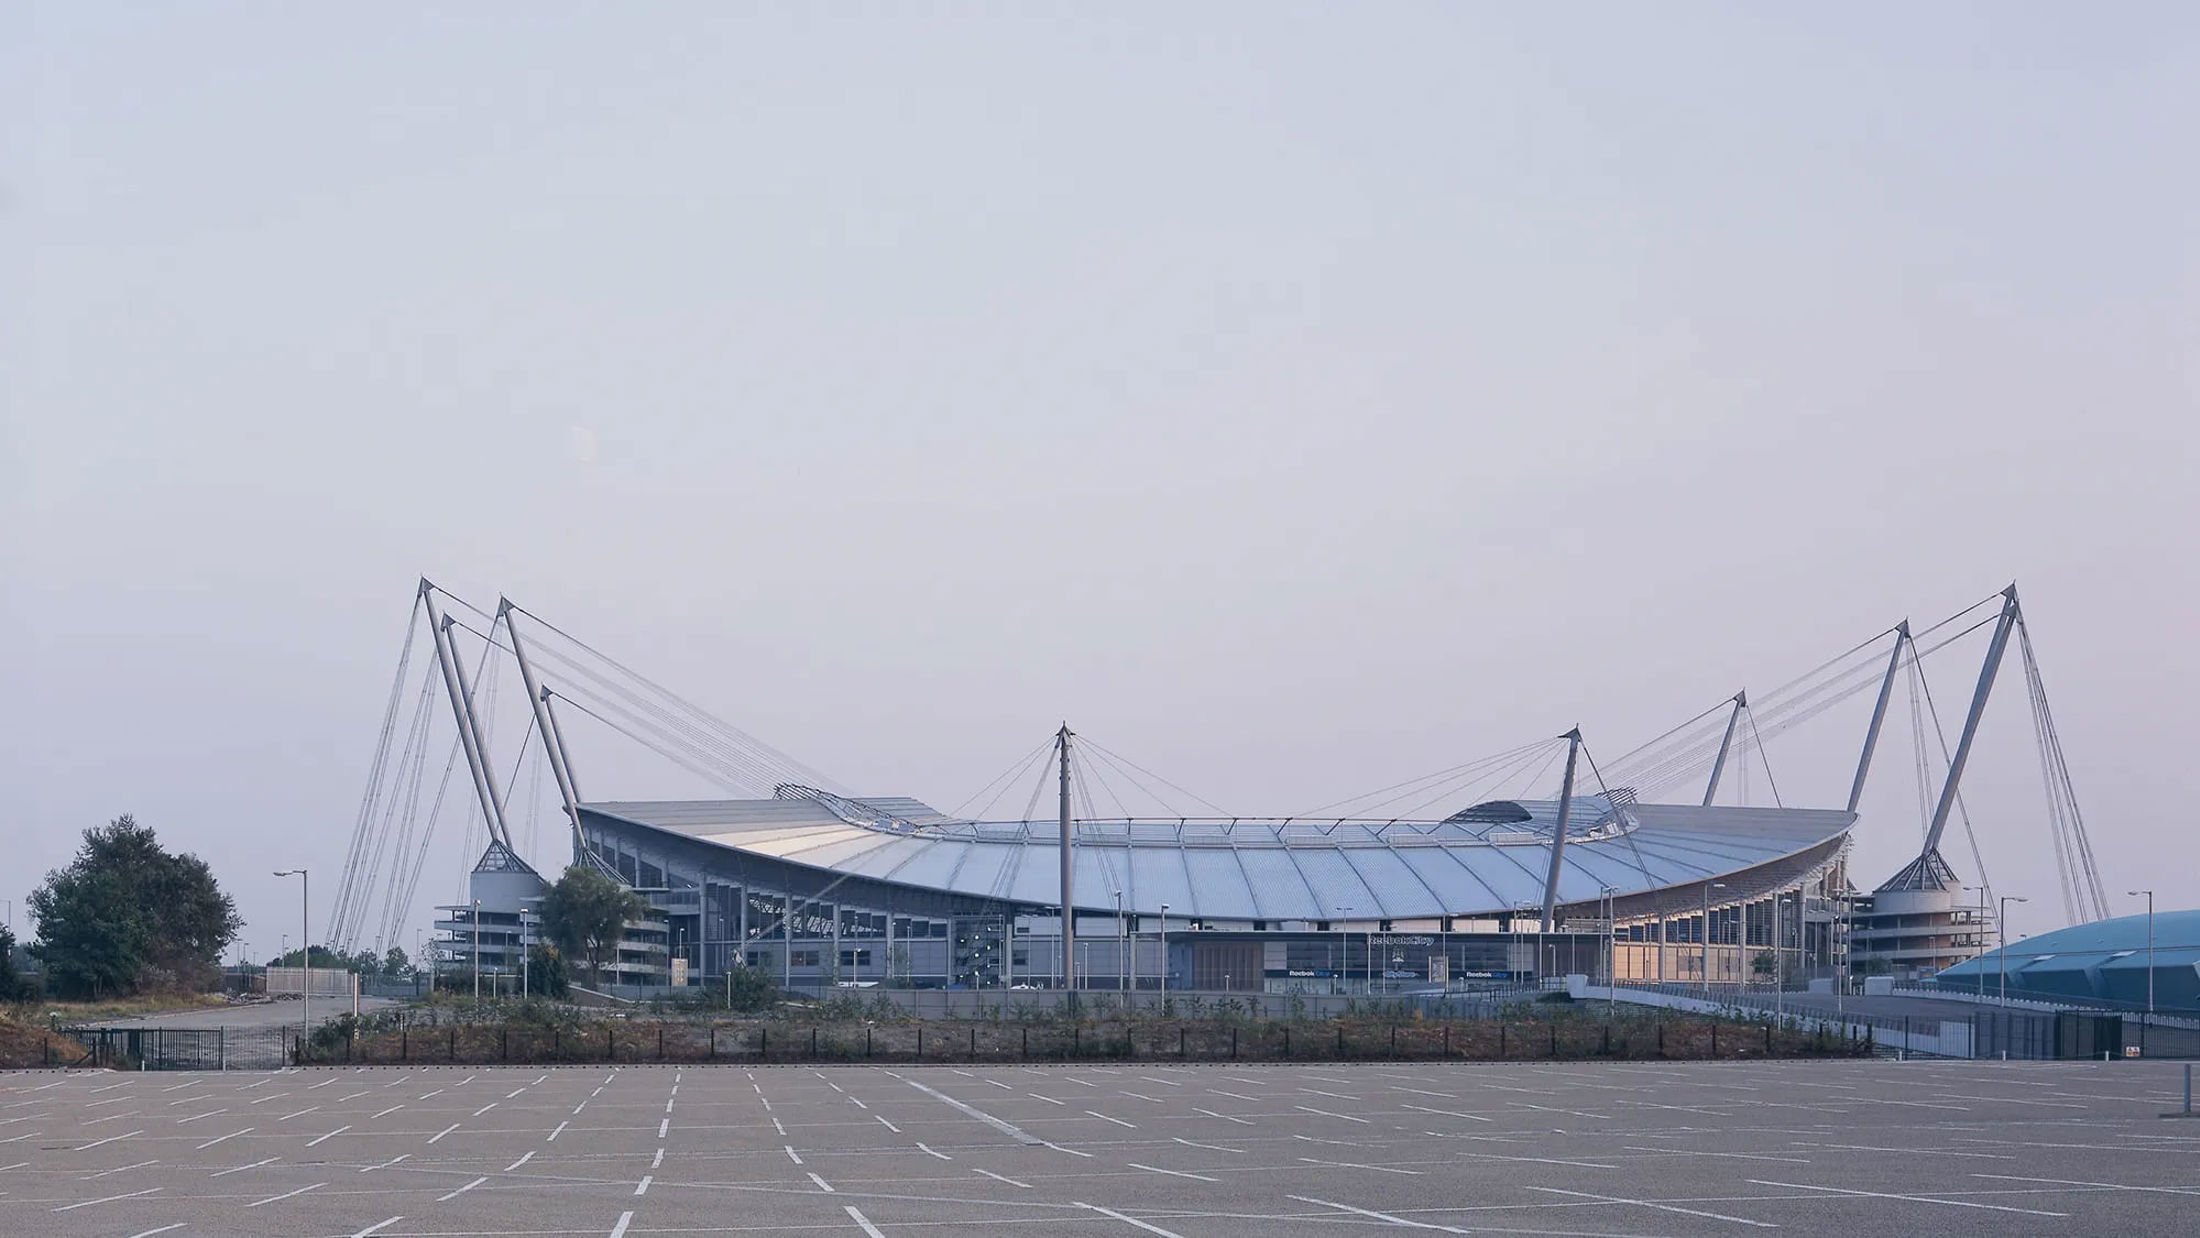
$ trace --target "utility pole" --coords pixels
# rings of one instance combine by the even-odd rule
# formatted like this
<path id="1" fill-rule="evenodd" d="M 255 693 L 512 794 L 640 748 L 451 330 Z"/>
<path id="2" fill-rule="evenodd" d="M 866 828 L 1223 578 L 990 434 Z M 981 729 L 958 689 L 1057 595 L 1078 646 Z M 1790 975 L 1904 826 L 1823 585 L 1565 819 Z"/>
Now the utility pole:
<path id="1" fill-rule="evenodd" d="M 1070 746 L 1072 734 L 1065 721 L 1058 732 L 1059 776 L 1059 832 L 1061 909 L 1062 913 L 1061 954 L 1062 988 L 1073 992 L 1076 984 L 1076 970 L 1073 962 L 1075 939 L 1073 892 L 1073 828 L 1071 802 Z"/>
<path id="2" fill-rule="evenodd" d="M 2006 907 L 2010 902 L 2027 903 L 2027 898 L 2020 896 L 2001 896 L 1997 919 L 1997 929 L 1999 937 L 1999 945 L 1997 949 L 1997 960 L 1999 973 L 1997 1002 L 2006 1005 Z"/>

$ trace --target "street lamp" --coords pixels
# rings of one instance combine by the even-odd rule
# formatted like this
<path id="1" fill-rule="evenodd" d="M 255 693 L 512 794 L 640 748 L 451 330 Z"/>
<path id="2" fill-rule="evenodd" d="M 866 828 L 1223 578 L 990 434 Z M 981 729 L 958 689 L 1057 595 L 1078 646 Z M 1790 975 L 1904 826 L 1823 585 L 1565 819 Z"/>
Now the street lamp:
<path id="1" fill-rule="evenodd" d="M 472 931 L 472 977 L 473 999 L 478 1005 L 480 995 L 480 926 L 481 900 L 477 898 L 472 901 L 471 927 Z"/>
<path id="2" fill-rule="evenodd" d="M 280 878 L 295 875 L 301 877 L 301 926 L 302 960 L 304 966 L 301 970 L 301 1038 L 299 1044 L 299 1053 L 302 1061 L 306 1040 L 310 1033 L 310 930 L 309 901 L 310 877 L 307 869 L 303 867 L 293 870 L 277 870 L 272 874 Z"/>
<path id="3" fill-rule="evenodd" d="M 1773 922 L 1772 951 L 1774 959 L 1776 1020 L 1784 1020 L 1784 985 L 1781 950 L 1784 937 L 1784 927 L 1785 917 L 1781 909 L 1794 904 L 1793 900 L 1784 895 L 1777 897 Z"/>
<path id="4" fill-rule="evenodd" d="M 1348 905 L 1340 905 L 1336 908 L 1338 918 L 1339 961 L 1336 969 L 1335 988 L 1339 994 L 1344 994 L 1349 963 L 1349 940 L 1346 920 L 1349 912 L 1354 908 Z"/>
<path id="5" fill-rule="evenodd" d="M 2155 1013 L 2155 947 L 2154 892 L 2150 889 L 2126 892 L 2132 896 L 2144 895 L 2147 901 L 2148 930 L 2147 937 L 2147 1019 L 2141 1026 L 2140 1055 L 2145 1056 L 2145 1032 Z"/>
<path id="6" fill-rule="evenodd" d="M 1701 949 L 1703 990 L 1707 999 L 1710 993 L 1710 961 L 1711 923 L 1709 917 L 1709 895 L 1711 890 L 1727 888 L 1723 882 L 1711 882 L 1702 887 Z"/>
<path id="7" fill-rule="evenodd" d="M 1125 976 L 1125 952 L 1123 948 L 1125 937 L 1125 926 L 1122 910 L 1122 892 L 1118 890 L 1114 892 L 1115 912 L 1115 934 L 1117 942 L 1116 958 L 1118 975 L 1118 992 L 1126 991 Z"/>
<path id="8" fill-rule="evenodd" d="M 2006 1004 L 2006 907 L 2010 902 L 2027 903 L 2027 898 L 2020 896 L 2001 896 L 1997 919 L 1997 930 L 1999 937 L 1999 946 L 1997 950 L 1997 959 L 1999 975 L 1998 990 L 1998 1002 Z"/>
<path id="9" fill-rule="evenodd" d="M 1168 949 L 1166 939 L 1166 927 L 1169 904 L 1159 903 L 1159 921 L 1158 937 L 1161 947 L 1162 958 L 1160 970 L 1160 992 L 1162 1003 L 1166 1004 L 1169 969 Z"/>
<path id="10" fill-rule="evenodd" d="M 1607 991 L 1607 1023 L 1612 1020 L 1616 998 L 1616 950 L 1615 939 L 1616 901 L 1617 887 L 1607 886 L 1600 887 L 1600 895 L 1603 901 L 1604 921 L 1603 935 L 1605 975 Z"/>

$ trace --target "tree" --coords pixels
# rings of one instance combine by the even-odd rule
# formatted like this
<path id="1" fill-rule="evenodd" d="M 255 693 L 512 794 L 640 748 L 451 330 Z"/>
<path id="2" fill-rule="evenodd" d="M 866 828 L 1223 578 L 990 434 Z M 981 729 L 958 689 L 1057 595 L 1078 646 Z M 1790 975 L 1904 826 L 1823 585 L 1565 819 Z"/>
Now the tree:
<path id="1" fill-rule="evenodd" d="M 407 953 L 399 946 L 393 945 L 383 955 L 380 965 L 380 974 L 385 980 L 409 980 L 416 973 Z"/>
<path id="2" fill-rule="evenodd" d="M 170 853 L 160 846 L 153 831 L 126 814 L 103 827 L 90 828 L 69 867 L 52 872 L 26 902 L 40 929 L 33 951 L 45 966 L 49 988 L 58 995 L 97 997 L 162 986 L 207 987 L 217 975 L 220 953 L 242 927 L 232 899 L 221 891 L 208 866 L 194 855 Z"/>
<path id="3" fill-rule="evenodd" d="M 545 897 L 540 908 L 544 934 L 565 956 L 585 961 L 592 979 L 600 983 L 602 963 L 612 954 L 623 937 L 627 921 L 646 919 L 650 912 L 649 904 L 641 895 L 595 870 L 577 865 L 567 868 Z"/>
<path id="4" fill-rule="evenodd" d="M 27 1001 L 36 996 L 35 987 L 18 972 L 15 963 L 16 942 L 11 930 L 0 926 L 0 1002 Z"/>
<path id="5" fill-rule="evenodd" d="M 1760 978 L 1772 976 L 1779 965 L 1776 958 L 1770 951 L 1757 954 L 1752 960 L 1751 965 L 1753 973 Z"/>
<path id="6" fill-rule="evenodd" d="M 554 946 L 539 942 L 529 947 L 526 980 L 528 992 L 555 999 L 565 998 L 569 992 L 569 981 L 564 958 Z"/>

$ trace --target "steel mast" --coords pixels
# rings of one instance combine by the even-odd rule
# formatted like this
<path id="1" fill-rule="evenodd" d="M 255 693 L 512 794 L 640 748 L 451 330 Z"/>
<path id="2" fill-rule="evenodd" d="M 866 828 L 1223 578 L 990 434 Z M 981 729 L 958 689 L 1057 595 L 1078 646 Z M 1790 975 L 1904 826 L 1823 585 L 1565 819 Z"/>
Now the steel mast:
<path id="1" fill-rule="evenodd" d="M 510 843 L 501 796 L 491 769 L 461 660 L 455 655 L 448 629 L 455 622 L 443 613 L 436 599 L 437 588 L 423 576 L 419 588 L 427 612 L 441 670 L 463 748 L 491 838 L 509 849 Z"/>
<path id="2" fill-rule="evenodd" d="M 1847 811 L 1854 814 L 1859 805 L 1899 668 L 1904 647 L 1910 640 L 1909 622 L 1906 618 L 1895 627 L 1896 639 L 1878 694 L 1847 804 Z"/>
<path id="3" fill-rule="evenodd" d="M 1562 737 L 1569 741 L 1569 746 L 1556 825 L 1554 833 L 1542 915 L 1542 928 L 1545 933 L 1553 932 L 1563 851 L 1571 812 L 1577 759 L 1582 741 L 1578 726 Z"/>
<path id="4" fill-rule="evenodd" d="M 549 711 L 549 696 L 536 677 L 512 616 L 519 609 L 500 595 L 497 617 L 503 621 L 528 697 L 530 706 L 568 816 L 573 853 L 577 862 L 581 849 L 579 795 L 562 742 Z"/>
<path id="5" fill-rule="evenodd" d="M 2004 603 L 1989 645 L 1966 720 L 1922 848 L 1921 856 L 1929 856 L 1935 853 L 1958 794 L 1960 784 L 1986 704 L 2019 612 L 2016 586 L 2012 583 L 2003 593 Z"/>
<path id="6" fill-rule="evenodd" d="M 1057 735 L 1059 762 L 1059 816 L 1060 892 L 1062 916 L 1061 946 L 1062 950 L 1061 976 L 1064 991 L 1074 992 L 1076 980 L 1074 958 L 1075 934 L 1073 899 L 1073 874 L 1070 748 L 1072 733 L 1064 721 Z M 1003 946 L 1012 956 L 1014 928 L 1011 915 L 1009 939 Z"/>
<path id="7" fill-rule="evenodd" d="M 1733 705 L 1701 805 L 1711 807 L 1720 782 L 1738 722 L 1743 712 L 1747 707 L 1746 690 L 1738 692 L 1732 699 Z"/>

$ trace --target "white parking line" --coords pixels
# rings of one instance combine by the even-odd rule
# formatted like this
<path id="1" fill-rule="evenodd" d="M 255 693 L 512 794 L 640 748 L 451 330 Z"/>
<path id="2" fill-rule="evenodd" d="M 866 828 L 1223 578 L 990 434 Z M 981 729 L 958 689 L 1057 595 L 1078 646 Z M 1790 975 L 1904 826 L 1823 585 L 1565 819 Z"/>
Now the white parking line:
<path id="1" fill-rule="evenodd" d="M 308 1142 L 306 1146 L 311 1147 L 315 1146 L 342 1133 L 351 1129 L 348 1124 L 335 1129 Z"/>
<path id="2" fill-rule="evenodd" d="M 1421 1176 L 1423 1171 L 1358 1163 L 1339 1162 L 1299 1156 L 1300 1161 L 1325 1167 L 1357 1169 L 1411 1176 Z"/>
<path id="3" fill-rule="evenodd" d="M 369 1238 L 390 1226 L 404 1219 L 403 1216 L 394 1216 L 373 1225 L 354 1232 L 349 1238 Z"/>
<path id="4" fill-rule="evenodd" d="M 821 1190 L 827 1193 L 834 1193 L 834 1188 L 814 1171 L 809 1171 L 807 1175 Z"/>
<path id="5" fill-rule="evenodd" d="M 209 1177 L 215 1178 L 264 1166 L 276 1162 L 280 1157 L 271 1157 L 260 1161 L 212 1173 Z"/>
<path id="6" fill-rule="evenodd" d="M 245 1205 L 248 1208 L 255 1208 L 305 1194 L 323 1187 L 327 1183 L 316 1183 L 311 1185 Z"/>
<path id="7" fill-rule="evenodd" d="M 436 1202 L 446 1202 L 477 1187 L 487 1180 L 486 1175 L 474 1179 L 462 1186 L 438 1198 Z"/>
<path id="8" fill-rule="evenodd" d="M 884 1232 L 879 1229 L 862 1213 L 855 1207 L 851 1205 L 844 1205 L 844 1210 L 856 1223 L 868 1238 L 885 1238 Z"/>
<path id="9" fill-rule="evenodd" d="M 54 1208 L 50 1210 L 56 1214 L 98 1204 L 139 1197 L 156 1193 L 164 1189 L 161 1186 L 135 1192 L 83 1201 Z"/>
<path id="10" fill-rule="evenodd" d="M 1555 1194 L 1599 1201 L 1637 1206 L 1681 1214 L 1724 1221 L 1762 1228 L 1778 1228 L 1774 1224 L 1741 1217 L 1644 1200 L 1613 1197 L 1551 1187 L 1531 1186 L 1529 1189 Z"/>
<path id="11" fill-rule="evenodd" d="M 568 1122 L 562 1120 L 546 1139 L 546 1142 L 554 1141 L 557 1137 L 567 1126 Z"/>
<path id="12" fill-rule="evenodd" d="M 1296 1201 L 1334 1209 L 1386 1222 L 1390 1224 L 1404 1227 L 1426 1229 L 1458 1234 L 1467 1234 L 1473 1231 L 1429 1222 L 1417 1221 L 1337 1202 L 1293 1195 L 1286 1197 Z"/>
<path id="13" fill-rule="evenodd" d="M 529 1151 L 507 1167 L 503 1172 L 513 1172 L 526 1164 L 535 1155 L 535 1151 Z"/>
<path id="14" fill-rule="evenodd" d="M 1846 1196 L 1875 1198 L 1991 1210 L 2050 1217 L 2065 1217 L 2070 1214 L 1923 1196 L 1905 1195 L 1805 1184 L 1796 1184 L 1763 1180 L 1748 1180 L 1751 1184 L 1816 1191 Z"/>
<path id="15" fill-rule="evenodd" d="M 186 1223 L 176 1223 L 140 1232 L 129 1237 L 132 1238 L 150 1238 L 154 1235 L 165 1233 L 178 1229 L 184 1228 Z"/>
<path id="16" fill-rule="evenodd" d="M 653 1175 L 643 1175 L 633 1193 L 637 1197 L 645 1195 L 648 1188 L 653 1180 Z"/>
<path id="17" fill-rule="evenodd" d="M 1136 1162 L 1126 1162 L 1130 1167 L 1150 1172 L 1214 1183 L 1220 1180 L 1216 1178 L 1199 1174 L 1156 1167 Z"/>
<path id="18" fill-rule="evenodd" d="M 982 1168 L 974 1168 L 973 1172 L 1005 1183 L 1023 1189 L 1034 1189 L 1031 1185 Z"/>
<path id="19" fill-rule="evenodd" d="M 1075 1201 L 1074 1206 L 1090 1210 L 1123 1222 L 1145 1231 L 1158 1235 L 1162 1238 L 1183 1238 L 1183 1236 L 1116 1211 L 1097 1205 Z"/>
<path id="20" fill-rule="evenodd" d="M 1135 1124 L 1095 1111 L 1088 1110 L 1084 1112 L 1091 1116 L 1107 1121 L 1126 1128 L 1136 1129 Z"/>
<path id="21" fill-rule="evenodd" d="M 608 1238 L 623 1238 L 632 1219 L 634 1214 L 629 1211 L 623 1212 L 613 1228 L 610 1232 Z"/>

